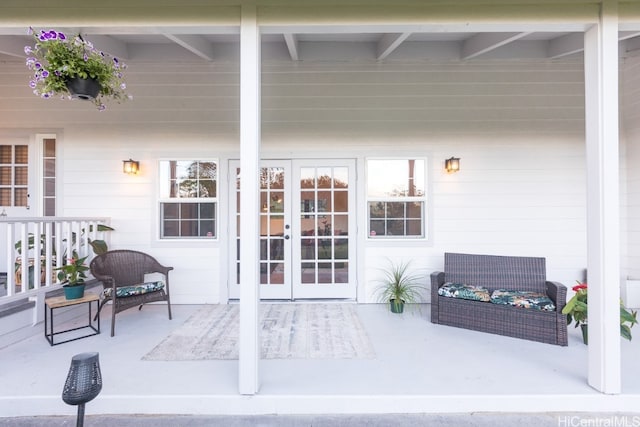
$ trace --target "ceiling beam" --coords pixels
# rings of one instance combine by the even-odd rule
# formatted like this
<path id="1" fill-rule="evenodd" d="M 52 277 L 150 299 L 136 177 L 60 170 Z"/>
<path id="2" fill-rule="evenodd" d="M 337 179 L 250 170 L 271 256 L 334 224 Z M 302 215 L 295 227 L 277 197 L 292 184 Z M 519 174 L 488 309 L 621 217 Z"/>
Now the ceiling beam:
<path id="1" fill-rule="evenodd" d="M 621 41 L 633 38 L 639 36 L 640 36 L 640 31 L 620 31 L 619 34 L 619 40 Z"/>
<path id="2" fill-rule="evenodd" d="M 292 61 L 299 61 L 299 49 L 298 40 L 295 34 L 286 33 L 283 34 L 287 48 L 291 57 Z"/>
<path id="3" fill-rule="evenodd" d="M 17 57 L 24 58 L 26 55 L 24 49 L 26 45 L 23 38 L 10 36 L 6 37 L 0 37 L 0 54 L 4 54 Z"/>
<path id="4" fill-rule="evenodd" d="M 570 33 L 549 41 L 547 48 L 547 55 L 549 59 L 554 59 L 580 52 L 584 50 L 584 33 L 580 32 L 581 33 Z"/>
<path id="5" fill-rule="evenodd" d="M 467 39 L 463 44 L 461 58 L 464 59 L 470 59 L 496 49 L 530 34 L 530 32 L 519 32 L 517 33 L 484 33 L 478 34 Z"/>
<path id="6" fill-rule="evenodd" d="M 398 34 L 386 34 L 382 36 L 378 42 L 377 47 L 377 60 L 383 60 L 387 57 L 403 42 L 411 35 L 411 31 Z"/>
<path id="7" fill-rule="evenodd" d="M 165 37 L 186 49 L 203 59 L 209 61 L 213 61 L 214 55 L 212 44 L 208 40 L 201 36 L 193 35 L 179 35 L 164 33 Z"/>
<path id="8" fill-rule="evenodd" d="M 130 59 L 130 57 L 126 43 L 125 43 L 107 35 L 102 35 L 92 34 L 90 35 L 82 35 L 83 39 L 91 42 L 95 48 L 117 58 L 124 59 Z"/>

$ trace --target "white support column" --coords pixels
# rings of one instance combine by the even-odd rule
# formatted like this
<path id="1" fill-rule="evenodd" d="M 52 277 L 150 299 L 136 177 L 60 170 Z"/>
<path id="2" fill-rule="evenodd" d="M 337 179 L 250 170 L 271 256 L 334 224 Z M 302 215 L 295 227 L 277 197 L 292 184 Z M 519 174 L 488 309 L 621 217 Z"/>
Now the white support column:
<path id="1" fill-rule="evenodd" d="M 588 383 L 598 391 L 609 394 L 621 393 L 621 356 L 619 328 L 620 241 L 618 127 L 618 33 L 617 0 L 603 0 L 599 23 L 585 33 L 585 69 L 587 188 L 588 286 L 589 291 L 588 317 L 589 331 L 588 360 Z"/>
<path id="2" fill-rule="evenodd" d="M 259 376 L 258 369 L 260 354 L 260 341 L 258 324 L 259 294 L 259 182 L 260 122 L 260 37 L 255 6 L 242 6 L 240 30 L 240 163 L 241 172 L 240 193 L 240 234 L 241 238 L 240 251 L 240 313 L 239 346 L 239 394 L 250 395 L 257 393 L 259 386 Z"/>

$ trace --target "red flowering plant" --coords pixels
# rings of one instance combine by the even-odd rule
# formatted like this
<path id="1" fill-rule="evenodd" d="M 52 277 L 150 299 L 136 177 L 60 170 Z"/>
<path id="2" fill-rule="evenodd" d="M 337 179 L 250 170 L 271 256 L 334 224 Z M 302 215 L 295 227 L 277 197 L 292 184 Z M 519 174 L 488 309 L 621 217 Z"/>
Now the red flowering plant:
<path id="1" fill-rule="evenodd" d="M 88 256 L 79 259 L 77 251 L 73 251 L 71 259 L 68 259 L 66 264 L 54 270 L 58 270 L 57 278 L 66 286 L 78 286 L 84 284 L 84 279 L 88 278 L 85 273 L 89 268 L 84 264 Z"/>
<path id="2" fill-rule="evenodd" d="M 575 327 L 588 324 L 588 304 L 587 283 L 582 283 L 578 281 L 578 284 L 572 288 L 575 293 L 573 297 L 569 300 L 561 312 L 567 315 L 568 324 L 575 320 Z M 620 300 L 620 335 L 627 340 L 631 340 L 631 329 L 637 322 L 637 311 L 628 311 Z"/>

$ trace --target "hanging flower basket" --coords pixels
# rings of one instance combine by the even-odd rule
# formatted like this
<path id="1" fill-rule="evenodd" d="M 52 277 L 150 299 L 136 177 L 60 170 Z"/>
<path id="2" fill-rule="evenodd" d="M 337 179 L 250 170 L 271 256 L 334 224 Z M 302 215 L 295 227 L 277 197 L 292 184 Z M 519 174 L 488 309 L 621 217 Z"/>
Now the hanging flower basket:
<path id="1" fill-rule="evenodd" d="M 105 109 L 105 101 L 114 100 L 118 102 L 132 98 L 126 91 L 126 85 L 123 79 L 123 71 L 127 66 L 116 58 L 96 49 L 90 42 L 86 41 L 79 35 L 70 39 L 63 33 L 53 30 L 36 32 L 32 30 L 35 41 L 35 46 L 25 46 L 25 52 L 28 56 L 26 62 L 27 67 L 33 72 L 29 85 L 37 96 L 48 98 L 58 95 L 63 98 L 90 100 L 101 110 Z M 93 87 L 92 91 L 76 89 L 74 79 L 86 84 L 92 83 Z"/>

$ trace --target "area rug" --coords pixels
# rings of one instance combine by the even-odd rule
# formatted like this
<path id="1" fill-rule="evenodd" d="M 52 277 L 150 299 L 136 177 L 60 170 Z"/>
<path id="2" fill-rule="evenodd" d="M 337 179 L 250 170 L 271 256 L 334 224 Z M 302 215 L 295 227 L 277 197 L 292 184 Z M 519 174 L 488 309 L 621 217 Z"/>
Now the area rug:
<path id="1" fill-rule="evenodd" d="M 375 352 L 353 304 L 295 304 L 260 304 L 261 344 L 261 358 L 266 359 L 338 359 L 375 358 Z M 141 359 L 150 361 L 176 361 L 238 359 L 239 313 L 239 304 L 231 305 L 207 305 L 197 311 L 181 326 L 173 332 Z"/>

